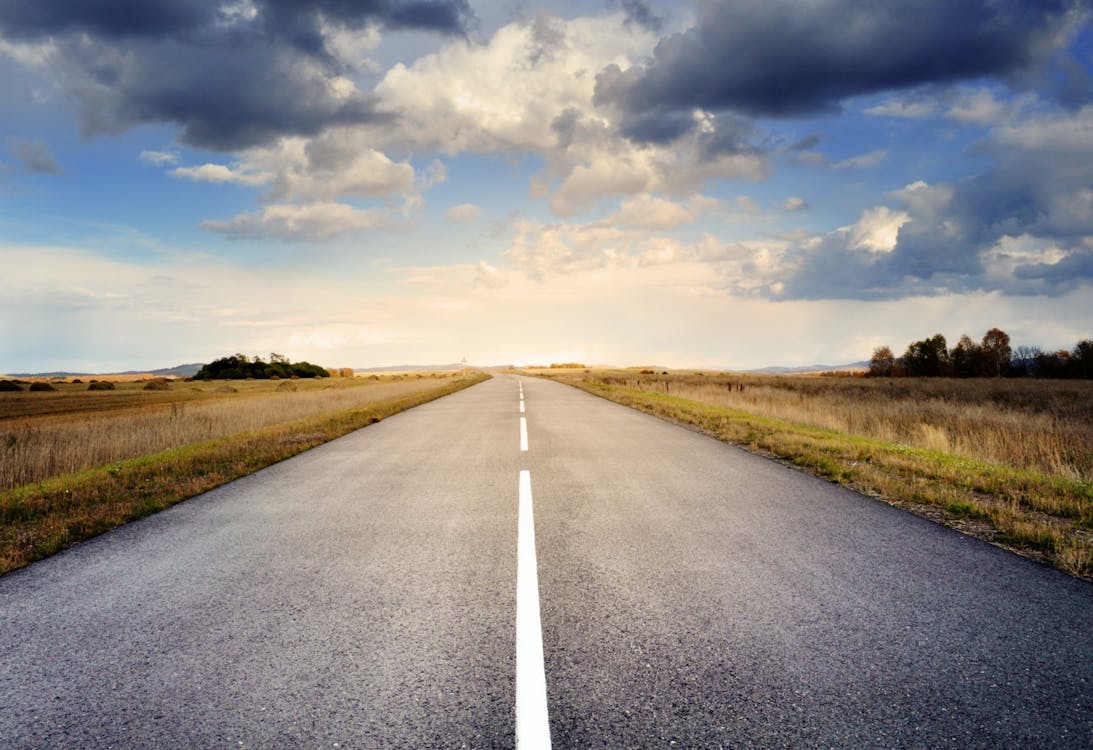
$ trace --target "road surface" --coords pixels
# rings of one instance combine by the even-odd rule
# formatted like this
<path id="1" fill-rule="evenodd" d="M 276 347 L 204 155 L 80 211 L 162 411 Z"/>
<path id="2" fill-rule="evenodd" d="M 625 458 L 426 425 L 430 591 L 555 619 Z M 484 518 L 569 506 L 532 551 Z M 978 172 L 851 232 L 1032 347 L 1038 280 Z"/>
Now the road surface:
<path id="1" fill-rule="evenodd" d="M 333 748 L 620 748 L 819 747 L 1086 748 L 1093 746 L 1093 586 L 835 486 L 665 422 L 551 382 L 503 376 L 388 419 L 0 579 L 0 746 L 7 748 Z"/>

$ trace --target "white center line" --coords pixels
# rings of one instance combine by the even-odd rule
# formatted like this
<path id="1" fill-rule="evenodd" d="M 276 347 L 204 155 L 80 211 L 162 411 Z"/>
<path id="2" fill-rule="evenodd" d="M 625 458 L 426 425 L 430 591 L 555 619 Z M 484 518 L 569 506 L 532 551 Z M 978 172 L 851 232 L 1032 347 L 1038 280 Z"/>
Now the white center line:
<path id="1" fill-rule="evenodd" d="M 519 403 L 519 409 L 520 413 L 525 413 L 525 403 L 523 399 L 521 399 Z"/>
<path id="2" fill-rule="evenodd" d="M 517 573 L 516 656 L 515 704 L 516 722 L 516 749 L 521 750 L 551 749 L 539 598 L 530 471 L 521 469 L 519 476 L 518 550 Z"/>
<path id="3" fill-rule="evenodd" d="M 527 426 L 526 417 L 520 417 L 520 450 L 524 452 L 528 451 L 528 445 Z"/>

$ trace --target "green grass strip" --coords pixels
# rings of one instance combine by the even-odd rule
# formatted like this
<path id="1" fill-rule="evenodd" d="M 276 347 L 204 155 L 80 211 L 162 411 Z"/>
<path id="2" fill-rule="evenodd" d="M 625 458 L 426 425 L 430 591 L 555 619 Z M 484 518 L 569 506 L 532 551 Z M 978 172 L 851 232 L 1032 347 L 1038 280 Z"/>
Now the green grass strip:
<path id="1" fill-rule="evenodd" d="M 1093 485 L 1076 480 L 976 461 L 957 456 L 784 421 L 659 393 L 599 383 L 559 380 L 607 399 L 696 429 L 717 438 L 775 458 L 820 477 L 870 495 L 1080 577 L 1093 580 Z"/>
<path id="2" fill-rule="evenodd" d="M 133 520 L 158 512 L 179 502 L 307 450 L 392 415 L 486 380 L 490 376 L 482 375 L 428 390 L 380 401 L 349 410 L 318 416 L 138 457 L 0 493 L 0 575 Z"/>

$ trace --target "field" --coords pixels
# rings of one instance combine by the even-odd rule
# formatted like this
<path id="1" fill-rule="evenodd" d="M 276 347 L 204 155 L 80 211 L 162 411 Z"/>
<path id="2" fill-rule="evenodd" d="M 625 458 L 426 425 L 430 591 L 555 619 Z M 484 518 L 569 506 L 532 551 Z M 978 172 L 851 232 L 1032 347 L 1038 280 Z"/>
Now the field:
<path id="1" fill-rule="evenodd" d="M 463 379 L 452 373 L 408 374 L 365 377 L 269 381 L 205 381 L 119 380 L 114 390 L 90 391 L 87 383 L 53 383 L 55 392 L 0 392 L 0 574 L 125 522 L 147 515 L 171 504 L 393 414 L 480 381 L 484 376 Z"/>
<path id="2" fill-rule="evenodd" d="M 0 394 L 0 491 L 120 460 L 304 418 L 345 410 L 426 390 L 451 381 L 450 377 L 401 376 L 270 381 L 166 382 L 167 391 L 144 390 L 148 382 L 119 382 L 114 391 L 88 391 L 85 384 L 58 383 L 58 392 Z"/>
<path id="3" fill-rule="evenodd" d="M 1086 381 L 1052 381 L 1017 379 L 932 379 L 745 375 L 617 370 L 555 370 L 531 371 L 681 423 L 779 459 L 1083 577 L 1093 578 L 1093 383 Z"/>

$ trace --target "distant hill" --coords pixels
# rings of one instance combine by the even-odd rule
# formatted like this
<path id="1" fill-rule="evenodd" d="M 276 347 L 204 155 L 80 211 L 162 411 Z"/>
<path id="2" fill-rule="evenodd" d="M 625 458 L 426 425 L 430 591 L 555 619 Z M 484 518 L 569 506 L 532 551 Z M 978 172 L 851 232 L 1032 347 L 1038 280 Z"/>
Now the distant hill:
<path id="1" fill-rule="evenodd" d="M 167 368 L 163 368 L 152 370 L 129 370 L 121 372 L 99 373 L 60 371 L 29 373 L 8 373 L 13 377 L 59 378 L 76 377 L 84 377 L 96 375 L 133 375 L 148 374 L 163 377 L 188 377 L 197 373 L 203 365 L 202 363 L 189 363 Z"/>
<path id="2" fill-rule="evenodd" d="M 204 365 L 203 363 L 189 363 L 167 368 L 158 369 L 151 371 L 151 374 L 158 376 L 190 377 L 197 373 Z M 143 371 L 133 371 L 122 374 L 138 374 Z"/>
<path id="3" fill-rule="evenodd" d="M 848 371 L 869 369 L 869 361 L 862 361 L 853 363 L 838 365 L 831 365 L 817 364 L 804 366 L 786 367 L 774 366 L 754 369 L 745 371 L 752 373 L 783 374 L 794 374 L 818 372 Z"/>

